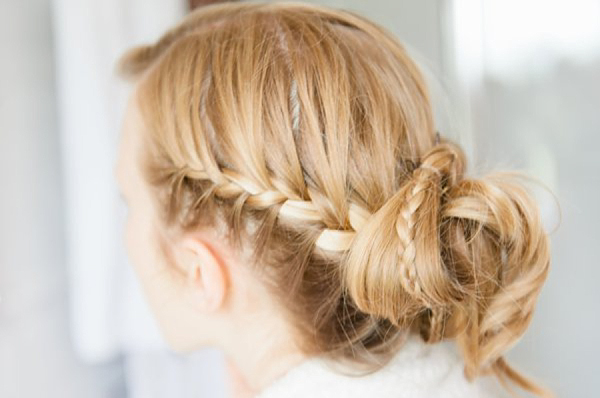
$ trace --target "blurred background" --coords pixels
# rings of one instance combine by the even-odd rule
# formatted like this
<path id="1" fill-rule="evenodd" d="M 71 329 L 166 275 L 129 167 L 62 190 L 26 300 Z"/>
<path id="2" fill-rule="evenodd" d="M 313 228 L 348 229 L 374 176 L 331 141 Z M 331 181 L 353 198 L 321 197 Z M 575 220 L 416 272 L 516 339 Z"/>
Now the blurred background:
<path id="1" fill-rule="evenodd" d="M 141 397 L 225 397 L 226 391 L 220 353 L 208 349 L 189 356 L 175 355 L 164 346 L 127 262 L 122 237 L 123 210 L 112 175 L 123 111 L 129 88 L 112 73 L 116 59 L 130 45 L 152 41 L 191 9 L 212 1 L 156 0 L 0 0 L 0 162 L 2 177 L 0 200 L 0 397 Z M 600 328 L 600 271 L 597 256 L 600 194 L 600 114 L 600 0 L 400 0 L 394 1 L 324 0 L 317 3 L 356 11 L 387 27 L 400 38 L 428 78 L 440 133 L 461 142 L 468 154 L 472 173 L 500 169 L 523 170 L 544 183 L 558 198 L 561 214 L 553 197 L 541 188 L 534 188 L 552 244 L 553 265 L 529 331 L 507 356 L 517 368 L 552 388 L 560 397 L 598 397 L 600 388 L 597 333 Z"/>

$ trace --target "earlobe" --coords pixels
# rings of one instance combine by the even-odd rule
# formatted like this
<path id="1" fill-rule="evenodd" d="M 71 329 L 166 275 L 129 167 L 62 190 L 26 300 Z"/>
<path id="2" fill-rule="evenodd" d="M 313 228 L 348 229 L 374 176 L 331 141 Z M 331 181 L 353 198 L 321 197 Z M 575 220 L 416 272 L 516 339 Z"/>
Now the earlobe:
<path id="1" fill-rule="evenodd" d="M 196 237 L 187 237 L 184 242 L 184 250 L 187 251 L 185 268 L 186 268 L 190 297 L 194 307 L 203 312 L 214 312 L 219 310 L 223 304 L 226 292 L 226 270 L 221 257 L 217 251 L 208 242 Z"/>

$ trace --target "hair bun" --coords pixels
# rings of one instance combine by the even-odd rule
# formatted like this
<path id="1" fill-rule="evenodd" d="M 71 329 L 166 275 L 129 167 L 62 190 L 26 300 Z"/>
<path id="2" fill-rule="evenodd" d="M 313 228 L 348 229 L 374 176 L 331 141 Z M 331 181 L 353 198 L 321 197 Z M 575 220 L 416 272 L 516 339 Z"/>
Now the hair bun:
<path id="1" fill-rule="evenodd" d="M 548 272 L 550 259 L 548 238 L 543 228 L 536 203 L 521 183 L 513 179 L 520 174 L 498 172 L 476 179 L 464 178 L 465 156 L 460 147 L 450 142 L 443 142 L 430 149 L 405 183 L 362 227 L 355 237 L 342 265 L 342 271 L 348 293 L 362 312 L 386 319 L 401 328 L 418 327 L 426 341 L 434 342 L 446 337 L 456 337 L 465 359 L 467 376 L 473 377 L 487 367 L 504 372 L 506 368 L 502 355 L 522 334 L 530 322 L 536 300 Z"/>
<path id="2" fill-rule="evenodd" d="M 360 310 L 386 318 L 399 325 L 407 325 L 426 309 L 445 304 L 447 295 L 452 293 L 439 253 L 438 218 L 443 194 L 463 177 L 466 156 L 460 147 L 448 140 L 434 146 L 426 152 L 408 180 L 367 222 L 356 235 L 349 251 L 344 269 L 347 285 Z M 427 239 L 415 239 L 420 236 Z"/>

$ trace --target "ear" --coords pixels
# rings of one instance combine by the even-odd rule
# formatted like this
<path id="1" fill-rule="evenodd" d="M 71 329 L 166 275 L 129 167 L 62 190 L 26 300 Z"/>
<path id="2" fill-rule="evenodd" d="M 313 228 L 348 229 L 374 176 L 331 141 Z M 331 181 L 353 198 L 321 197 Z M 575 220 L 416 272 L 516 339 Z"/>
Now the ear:
<path id="1" fill-rule="evenodd" d="M 223 261 L 223 258 L 214 246 L 211 245 L 209 241 L 202 237 L 194 236 L 188 236 L 183 239 L 182 246 L 185 253 L 183 268 L 187 274 L 187 286 L 188 296 L 192 302 L 192 306 L 205 313 L 218 311 L 222 306 L 225 298 L 227 287 L 227 268 Z"/>

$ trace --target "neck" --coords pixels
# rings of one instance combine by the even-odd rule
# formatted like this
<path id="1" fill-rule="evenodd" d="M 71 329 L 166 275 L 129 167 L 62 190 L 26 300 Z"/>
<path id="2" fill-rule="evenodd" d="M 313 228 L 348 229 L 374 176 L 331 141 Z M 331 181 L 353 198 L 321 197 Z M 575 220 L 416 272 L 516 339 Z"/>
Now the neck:
<path id="1" fill-rule="evenodd" d="M 258 394 L 283 375 L 307 358 L 298 345 L 298 336 L 284 315 L 284 311 L 270 293 L 263 282 L 245 267 L 239 267 L 239 272 L 232 272 L 232 285 L 236 286 L 227 305 L 227 316 L 215 336 L 215 342 L 224 352 L 228 362 L 235 389 L 239 381 L 243 385 L 245 393 L 233 395 L 237 397 L 246 397 Z"/>
<path id="2" fill-rule="evenodd" d="M 230 374 L 233 378 L 233 389 L 237 387 L 238 382 L 244 384 L 247 394 L 234 394 L 235 397 L 244 397 L 259 393 L 280 377 L 307 357 L 296 344 L 297 338 L 290 325 L 282 314 L 282 309 L 277 306 L 263 286 L 256 289 L 249 289 L 242 293 L 236 298 L 225 326 L 219 330 L 216 343 L 224 351 L 229 367 Z M 246 278 L 247 283 L 251 278 Z"/>
<path id="3" fill-rule="evenodd" d="M 229 330 L 235 331 L 229 336 L 228 343 L 223 346 L 227 358 L 230 375 L 233 379 L 233 389 L 239 391 L 233 396 L 248 396 L 241 391 L 254 395 L 262 391 L 277 379 L 284 375 L 289 370 L 306 359 L 306 355 L 294 344 L 294 339 L 286 324 L 280 319 L 274 319 L 275 315 L 270 314 L 261 318 L 253 317 L 253 322 L 247 319 Z"/>

